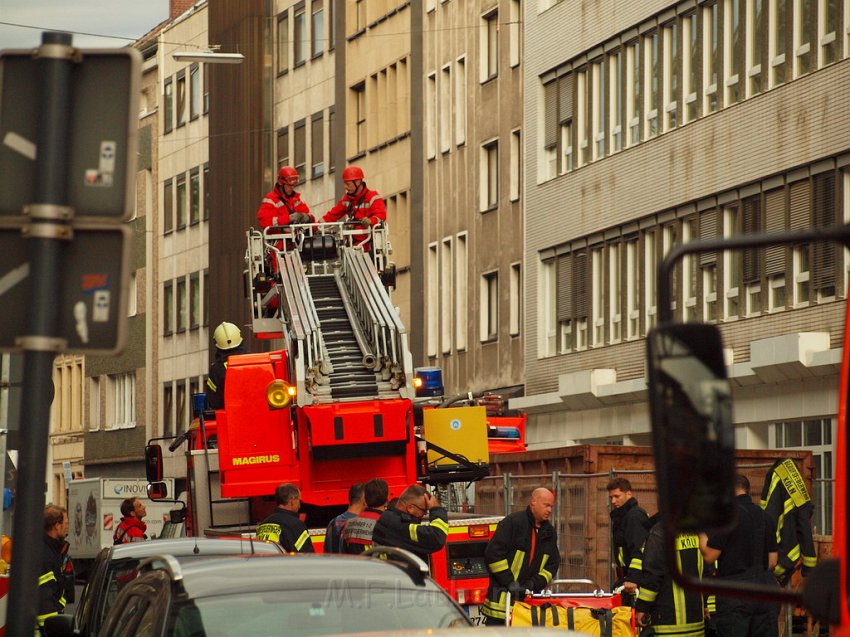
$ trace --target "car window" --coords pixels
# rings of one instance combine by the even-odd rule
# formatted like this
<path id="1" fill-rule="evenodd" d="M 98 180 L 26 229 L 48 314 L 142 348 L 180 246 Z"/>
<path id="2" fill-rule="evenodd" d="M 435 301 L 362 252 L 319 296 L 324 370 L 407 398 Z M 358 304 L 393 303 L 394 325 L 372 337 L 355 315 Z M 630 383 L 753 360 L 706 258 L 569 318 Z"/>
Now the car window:
<path id="1" fill-rule="evenodd" d="M 103 602 L 98 610 L 98 625 L 103 619 L 114 603 L 121 589 L 136 578 L 138 574 L 139 559 L 123 559 L 121 560 L 115 560 L 110 563 L 106 573 L 105 593 L 103 598 Z"/>
<path id="2" fill-rule="evenodd" d="M 108 629 L 108 634 L 112 637 L 132 637 L 135 633 L 136 628 L 149 605 L 149 600 L 145 597 L 141 595 L 130 595 L 124 599 L 123 605 L 119 608 L 117 606 L 111 616 L 114 620 L 111 626 L 103 627 Z"/>
<path id="3" fill-rule="evenodd" d="M 470 625 L 465 615 L 442 591 L 371 587 L 367 589 L 346 587 L 341 583 L 335 591 L 333 587 L 319 591 L 270 591 L 205 598 L 183 603 L 175 607 L 174 626 L 185 626 L 187 631 L 178 633 L 175 627 L 174 635 L 204 634 L 208 637 L 220 637 L 233 634 L 263 634 L 271 625 L 286 626 L 290 633 L 305 637 L 352 632 L 438 628 Z"/>

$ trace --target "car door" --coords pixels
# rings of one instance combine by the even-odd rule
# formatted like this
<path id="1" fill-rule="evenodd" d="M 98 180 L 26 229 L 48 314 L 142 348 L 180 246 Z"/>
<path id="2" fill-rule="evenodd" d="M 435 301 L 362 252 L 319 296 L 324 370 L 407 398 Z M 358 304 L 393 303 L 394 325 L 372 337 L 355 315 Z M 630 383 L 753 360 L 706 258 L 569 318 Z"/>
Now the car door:
<path id="1" fill-rule="evenodd" d="M 160 637 L 163 633 L 163 629 L 167 616 L 171 582 L 167 574 L 161 571 L 156 571 L 145 575 L 130 584 L 120 593 L 106 617 L 98 634 L 102 637 Z"/>

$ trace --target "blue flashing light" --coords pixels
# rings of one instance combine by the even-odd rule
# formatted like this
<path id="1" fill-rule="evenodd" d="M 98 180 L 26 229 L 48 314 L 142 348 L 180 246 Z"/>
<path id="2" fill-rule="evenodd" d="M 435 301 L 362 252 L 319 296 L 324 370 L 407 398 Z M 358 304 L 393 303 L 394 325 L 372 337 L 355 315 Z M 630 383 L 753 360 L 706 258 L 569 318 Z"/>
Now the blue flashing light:
<path id="1" fill-rule="evenodd" d="M 416 397 L 428 397 L 443 396 L 444 390 L 441 367 L 421 367 L 414 370 L 414 376 L 421 381 L 421 385 L 416 387 Z"/>
<path id="2" fill-rule="evenodd" d="M 519 428 L 511 426 L 490 426 L 488 429 L 488 437 L 492 438 L 509 439 L 521 439 Z"/>

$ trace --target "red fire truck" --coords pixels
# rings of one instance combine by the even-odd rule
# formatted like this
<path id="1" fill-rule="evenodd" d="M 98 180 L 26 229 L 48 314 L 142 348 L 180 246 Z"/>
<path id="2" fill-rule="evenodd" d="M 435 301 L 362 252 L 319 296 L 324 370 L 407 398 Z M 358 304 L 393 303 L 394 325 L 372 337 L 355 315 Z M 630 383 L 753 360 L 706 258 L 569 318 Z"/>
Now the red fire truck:
<path id="1" fill-rule="evenodd" d="M 195 427 L 171 442 L 167 453 L 156 443 L 146 449 L 152 497 L 164 497 L 163 476 L 173 477 L 185 493 L 185 525 L 187 534 L 248 532 L 275 507 L 272 496 L 277 485 L 287 481 L 300 487 L 305 517 L 317 549 L 328 521 L 346 508 L 349 485 L 379 476 L 387 481 L 393 496 L 417 481 L 440 489 L 453 483 L 474 481 L 488 475 L 488 436 L 499 451 L 524 450 L 524 416 L 503 414 L 499 396 L 444 400 L 439 375 L 430 367 L 415 375 L 405 329 L 388 294 L 395 281 L 384 227 L 372 228 L 363 242 L 364 229 L 340 224 L 318 224 L 249 232 L 245 276 L 250 295 L 253 334 L 280 345 L 271 351 L 229 357 L 223 409 L 211 413 L 199 407 Z M 488 581 L 483 551 L 499 519 L 467 517 L 451 521 L 447 548 L 432 557 L 433 576 L 463 604 L 482 604 Z"/>
<path id="2" fill-rule="evenodd" d="M 730 250 L 746 250 L 751 257 L 767 246 L 797 246 L 834 244 L 829 249 L 850 247 L 850 225 L 764 235 L 745 235 L 721 240 L 699 241 L 674 247 L 660 265 L 658 276 L 659 324 L 647 336 L 647 362 L 655 460 L 659 489 L 659 505 L 668 538 L 669 563 L 676 564 L 673 538 L 676 533 L 728 528 L 734 518 L 733 482 L 735 471 L 733 388 L 728 379 L 720 326 L 673 322 L 673 276 L 679 260 L 689 255 Z M 754 598 L 802 606 L 822 625 L 830 625 L 832 635 L 850 636 L 850 574 L 847 563 L 848 533 L 847 447 L 850 388 L 850 308 L 845 299 L 845 326 L 838 398 L 833 527 L 833 556 L 818 562 L 805 579 L 803 591 L 711 578 L 701 581 L 675 573 L 681 584 L 710 594 Z"/>

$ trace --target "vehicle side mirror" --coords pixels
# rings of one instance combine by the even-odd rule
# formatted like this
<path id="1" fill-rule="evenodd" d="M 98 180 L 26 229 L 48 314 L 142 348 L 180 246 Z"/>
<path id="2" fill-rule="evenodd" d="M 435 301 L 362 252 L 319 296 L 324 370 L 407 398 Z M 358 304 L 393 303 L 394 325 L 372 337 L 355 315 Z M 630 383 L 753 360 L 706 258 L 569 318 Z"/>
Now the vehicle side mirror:
<path id="1" fill-rule="evenodd" d="M 168 490 L 165 482 L 152 482 L 147 485 L 147 494 L 149 499 L 153 501 L 157 501 L 165 499 L 168 497 Z"/>
<path id="2" fill-rule="evenodd" d="M 163 473 L 162 450 L 160 445 L 155 444 L 145 446 L 145 460 L 146 478 L 149 483 L 161 482 L 163 479 Z"/>
<path id="3" fill-rule="evenodd" d="M 649 396 L 660 510 L 665 523 L 673 532 L 692 532 L 716 530 L 728 527 L 734 522 L 736 513 L 733 486 L 736 469 L 730 384 L 727 379 L 720 334 L 714 326 L 702 324 L 675 324 L 655 328 L 647 335 Z"/>

